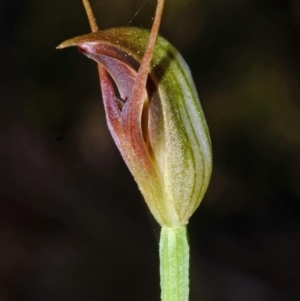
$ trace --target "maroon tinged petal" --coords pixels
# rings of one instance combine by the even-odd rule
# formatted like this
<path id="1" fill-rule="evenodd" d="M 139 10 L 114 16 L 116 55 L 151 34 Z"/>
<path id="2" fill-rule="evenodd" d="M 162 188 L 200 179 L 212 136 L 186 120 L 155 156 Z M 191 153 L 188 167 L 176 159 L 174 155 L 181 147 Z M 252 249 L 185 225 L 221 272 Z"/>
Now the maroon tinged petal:
<path id="1" fill-rule="evenodd" d="M 128 53 L 121 51 L 117 48 L 101 42 L 85 42 L 77 44 L 80 51 L 98 63 L 101 88 L 108 125 L 113 138 L 123 157 L 127 165 L 137 182 L 143 194 L 152 195 L 153 204 L 151 210 L 154 214 L 160 223 L 165 223 L 164 218 L 159 214 L 153 211 L 164 212 L 165 203 L 161 202 L 163 194 L 162 184 L 160 180 L 153 160 L 151 156 L 151 148 L 148 141 L 148 132 L 149 98 L 152 94 L 148 89 L 149 84 L 146 88 L 140 88 L 141 92 L 133 96 L 134 87 L 140 65 L 136 58 L 129 56 Z M 116 99 L 120 97 L 126 102 L 121 110 Z"/>
<path id="2" fill-rule="evenodd" d="M 123 54 L 116 49 L 99 44 L 91 43 L 86 44 L 78 45 L 81 52 L 99 63 L 100 81 L 107 119 L 111 133 L 124 158 L 130 169 L 132 169 L 132 165 L 146 170 L 150 172 L 154 173 L 154 168 L 145 143 L 142 127 L 142 114 L 144 106 L 148 104 L 146 88 L 141 89 L 142 93 L 136 96 L 134 101 L 132 101 L 132 94 L 137 75 L 138 62 L 131 60 L 127 61 L 127 54 Z M 125 102 L 122 110 L 120 110 L 117 100 L 120 96 Z"/>
<path id="3" fill-rule="evenodd" d="M 160 180 L 158 175 L 150 153 L 150 149 L 147 142 L 148 134 L 143 128 L 148 126 L 148 94 L 145 88 L 142 91 L 141 100 L 133 102 L 131 95 L 137 74 L 136 70 L 113 58 L 97 55 L 97 62 L 100 62 L 99 71 L 101 87 L 108 125 L 113 138 L 121 153 L 127 165 L 137 182 L 143 194 L 145 193 L 144 189 L 147 189 L 147 195 L 151 194 L 152 204 L 151 210 L 161 224 L 166 223 L 167 218 L 164 219 L 162 214 L 156 212 L 164 212 L 165 203 L 161 202 L 163 193 Z M 119 95 L 126 101 L 121 112 L 116 100 L 117 94 L 114 86 L 118 88 Z M 87 55 L 92 58 L 91 54 Z"/>

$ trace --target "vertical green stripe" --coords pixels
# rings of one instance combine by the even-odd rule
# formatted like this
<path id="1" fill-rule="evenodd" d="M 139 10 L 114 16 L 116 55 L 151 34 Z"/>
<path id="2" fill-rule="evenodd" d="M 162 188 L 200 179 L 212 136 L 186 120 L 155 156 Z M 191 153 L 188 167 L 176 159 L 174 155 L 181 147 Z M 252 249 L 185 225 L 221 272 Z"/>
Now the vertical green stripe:
<path id="1" fill-rule="evenodd" d="M 189 247 L 187 239 L 187 235 L 186 226 L 180 226 L 175 228 L 167 227 L 162 227 L 160 239 L 160 266 L 161 288 L 161 301 L 188 301 L 189 295 Z"/>

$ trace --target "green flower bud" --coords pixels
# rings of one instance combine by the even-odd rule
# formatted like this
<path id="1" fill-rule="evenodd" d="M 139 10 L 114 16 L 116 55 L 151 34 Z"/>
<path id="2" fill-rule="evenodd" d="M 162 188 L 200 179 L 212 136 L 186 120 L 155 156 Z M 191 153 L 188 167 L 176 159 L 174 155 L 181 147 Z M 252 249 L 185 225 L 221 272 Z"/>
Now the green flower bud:
<path id="1" fill-rule="evenodd" d="M 127 27 L 100 31 L 71 39 L 61 44 L 58 48 L 77 46 L 81 52 L 101 65 L 100 72 L 100 81 L 108 125 L 114 140 L 137 183 L 155 219 L 163 226 L 175 227 L 187 224 L 190 217 L 199 205 L 207 189 L 211 174 L 212 166 L 212 153 L 209 132 L 189 68 L 177 50 L 167 41 L 161 37 L 157 38 L 147 82 L 146 87 L 135 87 L 137 76 L 149 38 L 149 31 L 136 28 Z M 139 89 L 138 98 L 135 90 Z"/>

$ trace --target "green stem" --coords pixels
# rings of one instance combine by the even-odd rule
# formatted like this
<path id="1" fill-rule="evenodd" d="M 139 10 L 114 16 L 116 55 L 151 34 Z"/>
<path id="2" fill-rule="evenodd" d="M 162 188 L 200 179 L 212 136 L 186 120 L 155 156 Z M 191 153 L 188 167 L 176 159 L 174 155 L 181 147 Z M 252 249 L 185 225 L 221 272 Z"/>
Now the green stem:
<path id="1" fill-rule="evenodd" d="M 160 266 L 161 288 L 161 301 L 188 301 L 189 297 L 189 249 L 186 226 L 182 226 L 174 228 L 163 226 L 161 230 L 160 243 Z"/>

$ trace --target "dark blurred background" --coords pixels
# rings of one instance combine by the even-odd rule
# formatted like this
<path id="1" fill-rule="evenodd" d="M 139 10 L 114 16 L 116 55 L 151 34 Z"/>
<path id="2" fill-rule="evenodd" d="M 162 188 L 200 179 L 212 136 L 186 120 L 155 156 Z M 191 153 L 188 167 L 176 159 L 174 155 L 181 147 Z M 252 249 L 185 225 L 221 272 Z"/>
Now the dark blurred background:
<path id="1" fill-rule="evenodd" d="M 158 251 L 159 229 L 149 212 L 106 127 L 95 63 L 82 56 L 74 48 L 59 51 L 54 48 L 64 40 L 90 31 L 81 0 L 48 1 L 34 0 L 1 1 L 0 5 L 0 222 L 0 301 L 121 300 L 159 300 Z M 191 301 L 300 301 L 300 198 L 300 87 L 300 0 L 171 0 L 167 3 L 161 32 L 181 51 L 191 68 L 211 132 L 214 155 L 214 167 L 212 179 L 207 195 L 188 225 L 191 250 Z M 142 5 L 145 0 L 94 0 L 92 3 L 101 28 L 126 26 Z M 132 21 L 131 25 L 150 28 L 156 1 L 149 0 Z"/>

